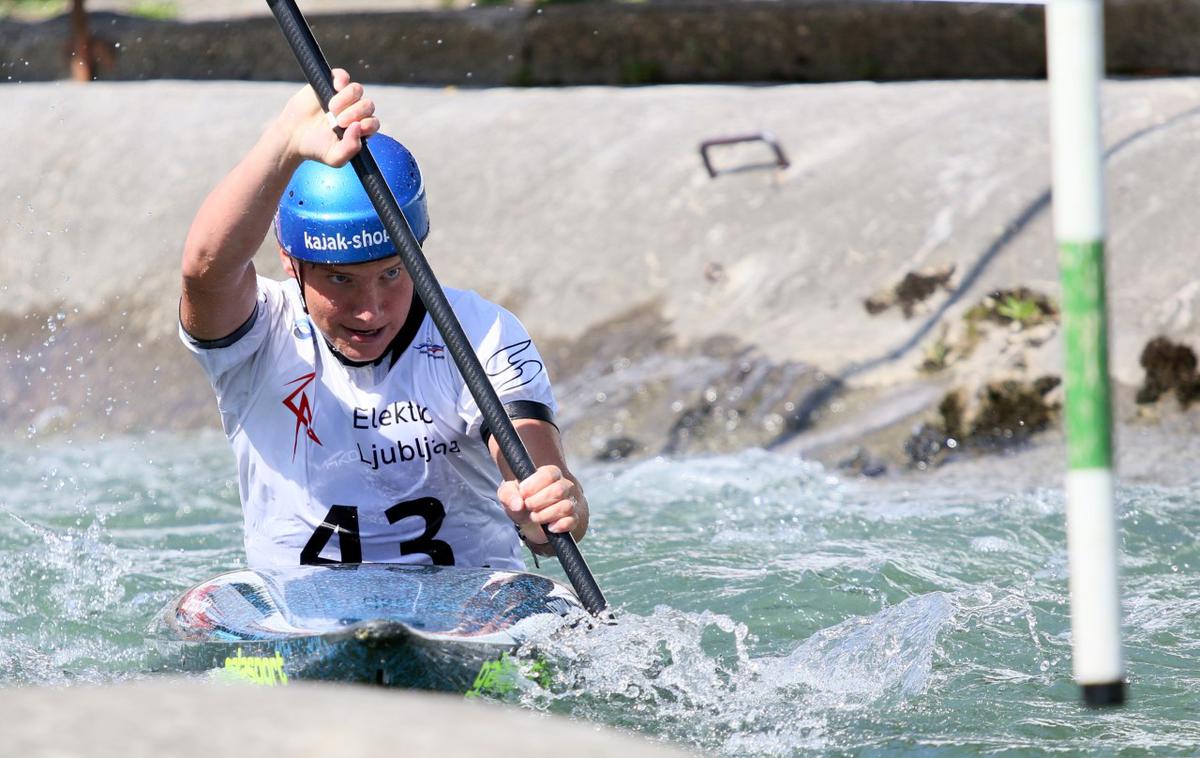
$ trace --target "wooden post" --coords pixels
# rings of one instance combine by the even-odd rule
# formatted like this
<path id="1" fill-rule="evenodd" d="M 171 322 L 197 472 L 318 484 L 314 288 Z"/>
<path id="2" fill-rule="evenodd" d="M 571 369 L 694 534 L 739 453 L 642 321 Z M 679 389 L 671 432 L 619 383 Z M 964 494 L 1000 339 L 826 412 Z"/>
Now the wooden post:
<path id="1" fill-rule="evenodd" d="M 93 79 L 95 74 L 93 63 L 91 34 L 88 27 L 87 15 L 84 5 L 86 0 L 73 0 L 71 14 L 71 32 L 70 53 L 71 76 L 73 80 L 85 82 Z"/>

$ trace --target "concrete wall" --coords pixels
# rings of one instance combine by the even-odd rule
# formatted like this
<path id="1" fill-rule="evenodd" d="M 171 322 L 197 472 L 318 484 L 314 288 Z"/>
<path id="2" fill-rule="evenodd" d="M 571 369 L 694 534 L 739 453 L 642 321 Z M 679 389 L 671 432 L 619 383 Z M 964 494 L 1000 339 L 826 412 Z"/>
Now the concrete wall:
<path id="1" fill-rule="evenodd" d="M 353 69 L 364 81 L 461 86 L 612 84 L 711 82 L 890 80 L 1045 76 L 1043 11 L 1040 6 L 816 0 L 809 2 L 726 2 L 688 0 L 676 3 L 578 3 L 535 8 L 509 6 L 454 10 L 311 16 L 311 21 L 330 61 Z M 152 21 L 108 13 L 94 13 L 90 20 L 103 52 L 99 78 L 121 80 L 161 78 L 296 80 L 299 72 L 271 17 L 196 22 Z M 1111 0 L 1106 4 L 1109 71 L 1122 74 L 1200 74 L 1200 0 Z M 68 75 L 67 20 L 62 17 L 41 23 L 0 22 L 0 81 L 42 81 L 64 78 Z"/>
<path id="2" fill-rule="evenodd" d="M 555 383 L 561 425 L 574 460 L 621 450 L 681 454 L 768 444 L 811 419 L 831 383 L 889 399 L 886 413 L 863 401 L 861 416 L 874 424 L 937 401 L 943 386 L 1061 373 L 1060 339 L 1050 327 L 1014 332 L 998 325 L 974 328 L 965 316 L 990 292 L 1025 287 L 1059 301 L 1058 271 L 1051 228 L 1046 84 L 1028 81 L 460 89 L 375 85 L 371 91 L 386 129 L 412 147 L 425 172 L 433 227 L 425 251 L 443 284 L 477 290 L 517 313 L 535 337 Z M 296 83 L 155 81 L 135 83 L 37 83 L 6 87 L 0 130 L 0 429 L 144 432 L 215 425 L 212 392 L 175 335 L 181 247 L 195 210 L 297 87 Z M 1200 79 L 1147 79 L 1105 82 L 1112 373 L 1120 385 L 1134 387 L 1145 376 L 1138 359 L 1148 340 L 1160 335 L 1193 346 L 1200 344 L 1200 288 L 1194 264 L 1200 231 L 1194 188 L 1200 185 Z M 786 170 L 740 170 L 710 180 L 696 148 L 705 139 L 760 130 L 774 132 L 792 163 Z M 954 269 L 952 277 L 911 310 L 866 308 L 918 271 Z M 760 143 L 721 148 L 712 157 L 724 169 L 742 169 L 770 158 L 770 150 Z M 818 424 L 842 425 L 854 409 L 844 394 Z M 282 275 L 270 236 L 259 260 L 264 275 Z M 926 357 L 942 351 L 944 368 L 925 370 Z M 905 385 L 933 386 L 933 393 L 896 393 Z"/>

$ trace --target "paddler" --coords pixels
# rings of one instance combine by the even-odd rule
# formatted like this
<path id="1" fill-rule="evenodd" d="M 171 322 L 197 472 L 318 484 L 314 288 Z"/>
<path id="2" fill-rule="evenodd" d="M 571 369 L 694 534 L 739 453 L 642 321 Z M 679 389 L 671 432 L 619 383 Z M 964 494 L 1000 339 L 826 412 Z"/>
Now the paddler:
<path id="1" fill-rule="evenodd" d="M 589 513 L 581 487 L 568 468 L 554 418 L 556 406 L 544 365 L 524 326 L 510 313 L 470 291 L 444 290 L 538 469 L 519 484 L 509 469 L 379 219 L 348 163 L 366 138 L 415 236 L 423 242 L 429 230 L 424 184 L 417 164 L 405 146 L 380 133 L 374 103 L 344 70 L 337 69 L 328 117 L 309 86 L 293 96 L 240 163 L 209 194 L 193 220 L 182 257 L 181 339 L 199 361 L 214 388 L 223 425 L 237 458 L 248 561 L 253 568 L 327 563 L 398 562 L 522 569 L 521 540 L 536 554 L 552 554 L 542 527 L 583 538 Z M 285 278 L 281 281 L 259 276 L 251 259 L 273 225 Z M 345 130 L 340 140 L 330 126 L 333 120 Z"/>

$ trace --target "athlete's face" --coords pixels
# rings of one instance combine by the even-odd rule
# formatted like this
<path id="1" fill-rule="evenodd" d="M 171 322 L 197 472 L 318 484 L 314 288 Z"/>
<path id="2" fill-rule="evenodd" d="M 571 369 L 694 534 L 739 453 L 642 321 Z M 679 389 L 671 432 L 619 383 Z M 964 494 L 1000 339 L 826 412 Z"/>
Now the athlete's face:
<path id="1" fill-rule="evenodd" d="M 292 260 L 284 255 L 284 267 L 292 276 L 296 276 L 295 266 L 303 266 L 303 281 L 306 304 L 312 321 L 339 353 L 353 361 L 373 361 L 380 357 L 397 334 L 407 318 L 413 295 L 413 284 L 398 256 L 368 263 L 348 265 L 314 264 Z"/>

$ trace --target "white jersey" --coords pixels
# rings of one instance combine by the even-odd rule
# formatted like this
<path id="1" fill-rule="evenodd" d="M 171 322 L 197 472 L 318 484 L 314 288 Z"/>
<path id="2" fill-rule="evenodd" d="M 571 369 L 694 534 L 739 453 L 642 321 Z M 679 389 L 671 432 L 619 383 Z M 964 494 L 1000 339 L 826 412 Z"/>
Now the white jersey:
<path id="1" fill-rule="evenodd" d="M 250 567 L 280 567 L 329 562 L 388 562 L 524 569 L 518 532 L 494 497 L 500 476 L 481 436 L 482 417 L 434 324 L 414 295 L 415 312 L 404 327 L 416 333 L 392 364 L 348 366 L 339 361 L 305 314 L 295 281 L 279 282 L 259 277 L 255 316 L 230 339 L 203 344 L 180 330 L 181 337 L 201 363 L 215 389 L 223 426 L 236 454 L 245 523 L 245 546 Z M 525 401 L 556 409 L 543 363 L 523 326 L 512 314 L 471 292 L 446 289 L 447 296 L 503 403 Z"/>

